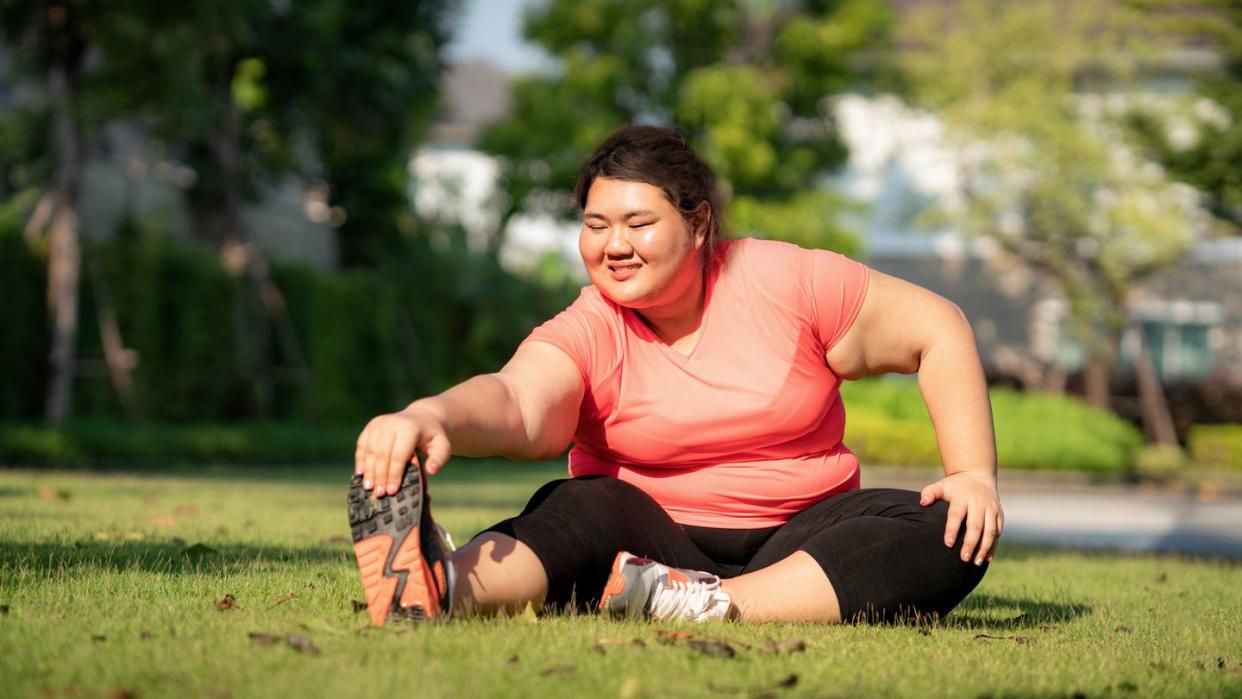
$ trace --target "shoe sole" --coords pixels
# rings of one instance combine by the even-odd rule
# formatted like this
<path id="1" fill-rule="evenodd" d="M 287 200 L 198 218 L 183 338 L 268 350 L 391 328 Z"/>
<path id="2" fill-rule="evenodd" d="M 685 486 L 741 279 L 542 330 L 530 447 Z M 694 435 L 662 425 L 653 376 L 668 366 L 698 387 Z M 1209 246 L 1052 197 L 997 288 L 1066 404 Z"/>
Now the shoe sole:
<path id="1" fill-rule="evenodd" d="M 423 554 L 420 528 L 425 502 L 425 480 L 420 466 L 411 465 L 406 470 L 400 489 L 392 495 L 372 499 L 360 475 L 353 478 L 348 497 L 349 517 L 355 553 L 365 592 L 371 623 L 381 627 L 390 617 L 416 621 L 435 619 L 441 612 L 437 591 L 447 589 L 443 562 L 436 560 L 431 568 Z"/>

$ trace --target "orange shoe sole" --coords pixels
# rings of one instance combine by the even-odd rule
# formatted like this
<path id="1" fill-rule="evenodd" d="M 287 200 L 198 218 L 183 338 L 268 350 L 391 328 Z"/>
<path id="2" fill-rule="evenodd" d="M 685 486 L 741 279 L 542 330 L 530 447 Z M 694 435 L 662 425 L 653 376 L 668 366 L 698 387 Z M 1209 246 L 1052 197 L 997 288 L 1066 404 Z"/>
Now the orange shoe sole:
<path id="1" fill-rule="evenodd" d="M 447 583 L 442 551 L 437 546 L 435 551 L 424 552 L 424 533 L 421 529 L 425 504 L 425 482 L 419 466 L 411 465 L 406 471 L 401 487 L 396 494 L 373 499 L 363 485 L 361 476 L 355 476 L 351 484 L 348 500 L 350 524 L 355 551 L 372 625 L 380 626 L 390 619 L 432 620 L 446 612 Z"/>

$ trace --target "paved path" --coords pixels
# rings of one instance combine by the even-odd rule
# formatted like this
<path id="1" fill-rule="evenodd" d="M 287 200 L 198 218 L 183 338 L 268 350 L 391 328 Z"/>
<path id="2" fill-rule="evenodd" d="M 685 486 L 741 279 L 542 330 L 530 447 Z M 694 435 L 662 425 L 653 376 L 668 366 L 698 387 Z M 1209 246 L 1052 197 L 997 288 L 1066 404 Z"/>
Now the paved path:
<path id="1" fill-rule="evenodd" d="M 1171 552 L 1242 559 L 1242 498 L 1202 499 L 1193 496 L 1145 491 L 1134 487 L 1116 486 L 1092 487 L 1079 484 L 1037 484 L 1007 482 L 1002 474 L 1002 499 L 1006 514 L 1005 540 L 1133 552 Z M 880 470 L 869 478 L 864 477 L 864 486 L 904 487 L 917 490 L 928 483 L 927 474 Z"/>

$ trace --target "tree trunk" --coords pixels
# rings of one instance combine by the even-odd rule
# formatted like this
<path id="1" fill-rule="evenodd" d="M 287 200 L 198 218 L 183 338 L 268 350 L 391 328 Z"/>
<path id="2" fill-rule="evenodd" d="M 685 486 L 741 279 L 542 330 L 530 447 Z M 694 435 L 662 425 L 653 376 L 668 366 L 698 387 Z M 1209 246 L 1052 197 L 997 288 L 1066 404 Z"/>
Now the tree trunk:
<path id="1" fill-rule="evenodd" d="M 1154 367 L 1145 342 L 1140 344 L 1139 354 L 1136 365 L 1141 413 L 1144 430 L 1149 440 L 1157 444 L 1178 446 L 1177 435 L 1161 382 Z"/>
<path id="2" fill-rule="evenodd" d="M 49 244 L 48 296 L 51 346 L 49 357 L 50 369 L 45 408 L 45 419 L 52 424 L 61 426 L 71 414 L 72 392 L 76 355 L 78 320 L 78 294 L 81 266 L 78 203 L 84 156 L 81 137 L 74 113 L 76 86 L 83 54 L 83 44 L 63 7 L 59 13 L 47 12 L 55 50 L 55 57 L 49 74 L 49 92 L 54 108 L 55 149 L 58 167 L 54 193 L 55 208 L 50 221 Z"/>

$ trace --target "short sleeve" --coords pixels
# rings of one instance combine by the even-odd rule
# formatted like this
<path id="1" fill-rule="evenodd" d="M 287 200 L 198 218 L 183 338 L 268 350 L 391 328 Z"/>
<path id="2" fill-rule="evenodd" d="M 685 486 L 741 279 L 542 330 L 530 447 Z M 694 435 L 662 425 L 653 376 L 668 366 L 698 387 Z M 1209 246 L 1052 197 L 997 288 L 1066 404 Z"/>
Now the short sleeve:
<path id="1" fill-rule="evenodd" d="M 808 258 L 805 269 L 815 328 L 825 351 L 830 350 L 849 330 L 857 316 L 866 294 L 870 274 L 867 266 L 838 253 L 822 250 L 807 250 Z"/>
<path id="2" fill-rule="evenodd" d="M 536 327 L 523 342 L 542 342 L 553 345 L 568 354 L 578 367 L 587 386 L 593 386 L 610 368 L 615 362 L 615 334 L 609 319 L 609 310 L 592 287 L 585 287 L 575 302 L 551 319 Z"/>

